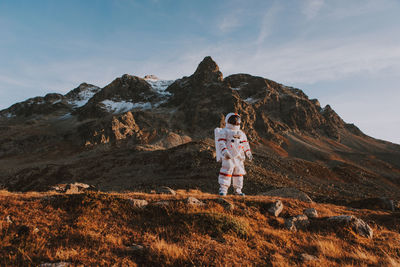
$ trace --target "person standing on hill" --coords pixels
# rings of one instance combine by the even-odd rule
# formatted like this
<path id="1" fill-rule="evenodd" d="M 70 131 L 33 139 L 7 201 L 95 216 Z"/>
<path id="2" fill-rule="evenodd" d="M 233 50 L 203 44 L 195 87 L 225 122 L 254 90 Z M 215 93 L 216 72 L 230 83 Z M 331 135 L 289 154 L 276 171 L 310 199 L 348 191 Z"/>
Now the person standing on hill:
<path id="1" fill-rule="evenodd" d="M 226 196 L 232 180 L 235 195 L 245 196 L 246 195 L 242 192 L 243 184 L 243 177 L 246 173 L 244 167 L 244 163 L 246 156 L 251 161 L 253 158 L 247 139 L 246 135 L 240 128 L 240 122 L 241 124 L 240 116 L 236 113 L 229 113 L 225 120 L 226 124 L 225 128 L 217 128 L 214 130 L 215 136 L 217 162 L 222 162 L 222 166 L 219 173 L 218 180 L 220 186 L 219 191 L 219 195 Z"/>

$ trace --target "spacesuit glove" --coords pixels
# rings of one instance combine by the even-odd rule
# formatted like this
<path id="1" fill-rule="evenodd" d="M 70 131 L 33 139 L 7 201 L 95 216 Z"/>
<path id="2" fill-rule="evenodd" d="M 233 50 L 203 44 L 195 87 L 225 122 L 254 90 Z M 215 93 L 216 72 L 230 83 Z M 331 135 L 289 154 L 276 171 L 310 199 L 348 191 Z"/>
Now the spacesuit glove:
<path id="1" fill-rule="evenodd" d="M 227 158 L 227 160 L 232 158 L 232 156 L 229 152 L 229 151 L 226 150 L 224 154 L 223 155 L 226 160 Z"/>
<path id="2" fill-rule="evenodd" d="M 253 156 L 251 152 L 249 151 L 247 151 L 246 154 L 247 158 L 251 161 L 253 160 Z"/>

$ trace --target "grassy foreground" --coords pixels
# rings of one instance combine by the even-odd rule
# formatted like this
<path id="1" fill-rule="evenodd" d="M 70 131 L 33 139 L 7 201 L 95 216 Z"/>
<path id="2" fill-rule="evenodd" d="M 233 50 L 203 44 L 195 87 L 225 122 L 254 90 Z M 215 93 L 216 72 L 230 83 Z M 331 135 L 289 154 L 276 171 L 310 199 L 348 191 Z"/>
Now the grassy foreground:
<path id="1" fill-rule="evenodd" d="M 234 210 L 228 210 L 218 203 L 218 196 L 199 192 L 199 191 L 177 191 L 177 196 L 139 193 L 110 193 L 92 192 L 80 194 L 33 193 L 12 193 L 0 190 L 0 266 L 37 266 L 44 263 L 69 262 L 73 266 L 167 266 L 171 265 L 222 266 L 400 266 L 400 214 L 393 212 L 349 209 L 345 207 L 325 204 L 308 203 L 289 199 L 282 199 L 284 210 L 278 219 L 267 213 L 268 205 L 277 198 L 263 196 L 225 197 L 235 205 Z M 345 214 L 352 214 L 366 221 L 374 231 L 374 237 L 370 239 L 359 236 L 349 228 L 338 231 L 331 228 L 320 219 L 313 221 L 307 230 L 292 232 L 284 228 L 284 218 L 301 214 L 305 208 L 315 208 L 321 217 Z M 129 199 L 146 199 L 150 204 L 144 208 L 136 208 Z M 204 202 L 204 206 L 189 205 L 184 202 L 190 195 Z M 300 255 L 305 253 L 317 258 L 307 261 Z M 153 205 L 158 201 L 168 201 L 167 205 Z"/>

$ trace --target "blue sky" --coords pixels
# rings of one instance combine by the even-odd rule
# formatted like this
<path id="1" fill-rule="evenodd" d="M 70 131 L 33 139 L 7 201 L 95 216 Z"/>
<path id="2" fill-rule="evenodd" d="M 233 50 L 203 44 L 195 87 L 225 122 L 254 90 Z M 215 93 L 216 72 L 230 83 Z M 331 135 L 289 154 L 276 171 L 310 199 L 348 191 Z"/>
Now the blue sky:
<path id="1" fill-rule="evenodd" d="M 31 97 L 53 92 L 65 93 L 84 82 L 103 86 L 125 73 L 141 76 L 154 74 L 161 78 L 174 79 L 192 74 L 201 60 L 208 55 L 212 56 L 225 76 L 236 73 L 249 73 L 302 89 L 311 98 L 318 98 L 322 105 L 330 104 L 345 121 L 356 125 L 367 134 L 377 138 L 400 143 L 400 23 L 400 0 L 290 0 L 282 1 L 263 0 L 233 1 L 183 0 L 145 0 L 39 1 L 0 0 L 0 110 Z"/>

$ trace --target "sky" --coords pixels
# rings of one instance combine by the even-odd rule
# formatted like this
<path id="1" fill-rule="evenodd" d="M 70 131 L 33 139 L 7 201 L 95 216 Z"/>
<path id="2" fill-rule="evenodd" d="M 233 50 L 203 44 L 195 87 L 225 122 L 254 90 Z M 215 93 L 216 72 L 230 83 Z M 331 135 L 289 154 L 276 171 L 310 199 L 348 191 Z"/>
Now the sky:
<path id="1" fill-rule="evenodd" d="M 311 99 L 317 98 L 323 107 L 328 104 L 347 122 L 356 124 L 366 135 L 400 144 L 400 15 L 400 0 L 394 0 L 220 0 L 79 0 L 37 0 L 0 0 L 0 109 L 4 109 L 17 102 L 52 92 L 64 94 L 84 82 L 102 87 L 126 73 L 142 77 L 147 74 L 153 74 L 163 79 L 175 79 L 191 75 L 205 56 L 210 56 L 216 61 L 225 77 L 237 73 L 246 73 L 267 78 L 286 85 L 302 89 Z"/>

